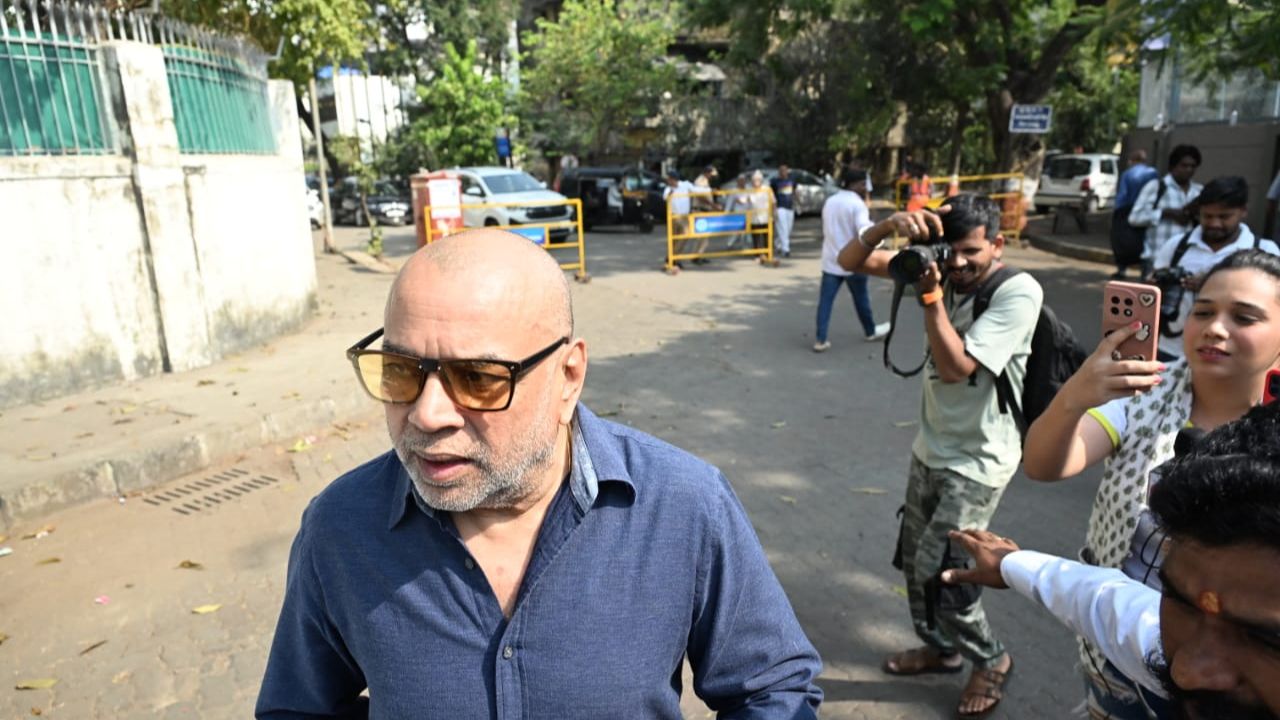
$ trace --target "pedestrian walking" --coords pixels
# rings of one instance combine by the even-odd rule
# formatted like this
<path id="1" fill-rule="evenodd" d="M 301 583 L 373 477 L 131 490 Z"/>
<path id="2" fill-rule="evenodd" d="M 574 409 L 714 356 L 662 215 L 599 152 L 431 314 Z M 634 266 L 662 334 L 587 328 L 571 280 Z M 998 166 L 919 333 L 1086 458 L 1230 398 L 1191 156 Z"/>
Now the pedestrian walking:
<path id="1" fill-rule="evenodd" d="M 824 352 L 832 347 L 828 337 L 830 319 L 836 298 L 842 286 L 848 286 L 866 341 L 883 340 L 891 325 L 887 322 L 876 325 L 869 297 L 867 275 L 844 270 L 837 261 L 840 251 L 849 243 L 874 225 L 863 196 L 866 190 L 867 174 L 865 170 L 845 169 L 840 178 L 841 190 L 826 200 L 822 211 L 823 233 L 822 270 L 819 299 L 817 310 L 814 352 Z"/>
<path id="2" fill-rule="evenodd" d="M 1149 182 L 1158 178 L 1157 170 L 1147 163 L 1147 152 L 1142 149 L 1135 149 L 1128 156 L 1129 166 L 1122 174 L 1118 182 L 1110 230 L 1110 241 L 1117 270 L 1111 277 L 1124 280 L 1129 266 L 1140 266 L 1142 253 L 1145 242 L 1145 229 L 1130 225 L 1129 216 L 1141 190 Z"/>
<path id="3" fill-rule="evenodd" d="M 790 258 L 790 237 L 794 223 L 795 213 L 795 199 L 796 183 L 790 175 L 789 166 L 782 162 L 778 167 L 778 175 L 769 182 L 774 197 L 775 209 L 775 222 L 774 235 L 775 249 L 782 257 Z"/>
<path id="4" fill-rule="evenodd" d="M 579 401 L 588 372 L 587 342 L 575 336 L 568 281 L 552 256 L 516 234 L 480 228 L 446 238 L 412 254 L 392 284 L 383 326 L 347 351 L 364 389 L 383 404 L 393 449 L 334 481 L 309 504 L 292 548 L 282 609 L 256 710 L 258 718 L 315 717 L 540 718 L 680 717 L 681 665 L 692 665 L 692 689 L 707 705 L 747 717 L 814 718 L 823 693 L 813 683 L 822 668 L 732 488 L 718 468 L 644 433 L 599 418 Z"/>

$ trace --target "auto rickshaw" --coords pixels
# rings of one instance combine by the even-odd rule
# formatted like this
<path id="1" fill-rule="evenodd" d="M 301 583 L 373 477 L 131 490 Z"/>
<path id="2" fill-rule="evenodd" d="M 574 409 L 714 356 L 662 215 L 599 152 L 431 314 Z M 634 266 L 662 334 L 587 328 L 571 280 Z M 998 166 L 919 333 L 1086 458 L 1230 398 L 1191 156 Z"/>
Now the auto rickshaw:
<path id="1" fill-rule="evenodd" d="M 581 199 L 584 230 L 599 225 L 634 225 L 642 233 L 650 233 L 658 219 L 665 216 L 665 205 L 662 195 L 662 185 L 659 175 L 628 166 L 580 167 L 565 170 L 561 178 L 560 192 L 568 197 Z"/>

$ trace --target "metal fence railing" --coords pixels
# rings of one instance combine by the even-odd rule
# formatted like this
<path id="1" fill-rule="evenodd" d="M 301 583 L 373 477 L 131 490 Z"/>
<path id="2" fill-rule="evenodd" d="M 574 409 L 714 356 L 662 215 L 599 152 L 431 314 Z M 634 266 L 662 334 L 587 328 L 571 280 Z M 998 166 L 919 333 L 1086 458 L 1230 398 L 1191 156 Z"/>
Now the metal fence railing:
<path id="1" fill-rule="evenodd" d="M 32 0 L 0 4 L 0 156 L 111 154 L 117 151 L 113 123 L 109 117 L 103 88 L 96 40 L 85 22 L 88 13 L 64 3 L 45 3 L 39 6 Z"/>
<path id="2" fill-rule="evenodd" d="M 98 47 L 107 41 L 128 40 L 158 46 L 163 55 L 181 153 L 226 153 L 273 154 L 277 150 L 270 117 L 265 53 L 244 38 L 223 36 L 148 12 L 109 12 L 105 7 L 61 0 L 0 0 L 0 155 L 110 154 L 117 151 L 115 120 L 108 111 Z"/>

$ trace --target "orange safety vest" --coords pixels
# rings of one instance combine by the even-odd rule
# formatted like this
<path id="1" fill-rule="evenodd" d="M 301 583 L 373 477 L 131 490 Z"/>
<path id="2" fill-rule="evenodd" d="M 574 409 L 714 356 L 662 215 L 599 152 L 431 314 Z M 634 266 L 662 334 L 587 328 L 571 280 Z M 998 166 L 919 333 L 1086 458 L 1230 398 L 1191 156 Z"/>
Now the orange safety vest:
<path id="1" fill-rule="evenodd" d="M 911 183 L 909 187 L 909 197 L 906 210 L 910 212 L 921 210 L 925 208 L 931 196 L 931 181 L 928 175 L 924 175 L 918 180 Z"/>

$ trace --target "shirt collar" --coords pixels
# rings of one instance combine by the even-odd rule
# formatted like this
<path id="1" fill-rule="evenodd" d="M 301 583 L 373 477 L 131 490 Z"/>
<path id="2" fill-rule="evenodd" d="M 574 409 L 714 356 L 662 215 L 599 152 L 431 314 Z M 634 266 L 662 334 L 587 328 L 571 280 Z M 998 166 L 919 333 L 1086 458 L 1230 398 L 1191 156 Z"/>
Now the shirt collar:
<path id="1" fill-rule="evenodd" d="M 1203 239 L 1202 227 L 1198 225 L 1194 228 L 1188 242 L 1192 245 L 1198 246 L 1211 253 L 1234 252 L 1238 250 L 1252 248 L 1255 242 L 1254 234 L 1247 224 L 1242 220 L 1239 235 L 1235 241 L 1215 251 L 1211 249 Z"/>
<path id="2" fill-rule="evenodd" d="M 579 403 L 571 427 L 572 448 L 569 480 L 572 497 L 580 513 L 585 515 L 595 503 L 602 483 L 616 483 L 630 492 L 631 500 L 635 498 L 636 490 L 621 453 L 610 437 L 607 424 L 584 406 Z M 436 511 L 425 503 L 416 489 L 402 463 L 395 457 L 395 484 L 388 523 L 389 530 L 399 524 L 414 506 L 430 518 L 438 519 Z"/>

